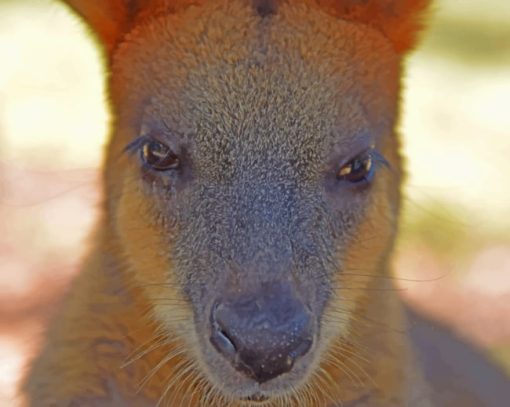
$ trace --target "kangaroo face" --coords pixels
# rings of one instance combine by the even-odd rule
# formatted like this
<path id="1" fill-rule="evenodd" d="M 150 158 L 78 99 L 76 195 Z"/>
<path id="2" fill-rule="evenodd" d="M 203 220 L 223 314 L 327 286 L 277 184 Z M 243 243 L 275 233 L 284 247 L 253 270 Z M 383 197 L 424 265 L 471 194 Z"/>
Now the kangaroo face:
<path id="1" fill-rule="evenodd" d="M 382 266 L 393 239 L 397 213 L 400 166 L 394 132 L 400 61 L 387 40 L 373 29 L 334 18 L 311 6 L 282 3 L 275 12 L 262 15 L 251 4 L 224 0 L 154 19 L 131 32 L 114 55 L 111 81 L 112 103 L 116 118 L 107 167 L 110 217 L 136 282 L 155 305 L 154 315 L 164 326 L 169 339 L 180 343 L 187 357 L 182 365 L 193 364 L 207 384 L 229 399 L 263 400 L 285 395 L 315 379 L 334 341 L 349 335 L 350 315 L 369 280 L 354 280 L 353 274 L 375 275 Z"/>

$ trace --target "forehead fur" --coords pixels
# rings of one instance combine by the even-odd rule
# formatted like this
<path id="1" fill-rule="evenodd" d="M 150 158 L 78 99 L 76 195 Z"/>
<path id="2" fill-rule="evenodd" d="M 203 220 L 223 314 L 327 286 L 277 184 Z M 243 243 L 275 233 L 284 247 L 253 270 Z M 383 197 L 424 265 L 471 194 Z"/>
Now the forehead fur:
<path id="1" fill-rule="evenodd" d="M 303 4 L 282 4 L 275 15 L 263 20 L 246 4 L 236 1 L 222 0 L 195 8 L 190 8 L 178 16 L 169 15 L 156 20 L 129 34 L 116 56 L 113 68 L 113 102 L 131 100 L 130 104 L 122 103 L 124 110 L 116 113 L 137 132 L 142 121 L 147 120 L 155 127 L 163 123 L 178 135 L 192 134 L 202 160 L 217 162 L 217 154 L 245 148 L 244 154 L 237 150 L 235 156 L 253 158 L 259 152 L 265 152 L 266 160 L 270 159 L 269 151 L 274 151 L 281 161 L 309 154 L 310 159 L 319 157 L 331 142 L 344 141 L 368 132 L 374 139 L 390 133 L 396 107 L 394 101 L 398 86 L 398 59 L 382 36 L 369 28 L 336 19 Z"/>

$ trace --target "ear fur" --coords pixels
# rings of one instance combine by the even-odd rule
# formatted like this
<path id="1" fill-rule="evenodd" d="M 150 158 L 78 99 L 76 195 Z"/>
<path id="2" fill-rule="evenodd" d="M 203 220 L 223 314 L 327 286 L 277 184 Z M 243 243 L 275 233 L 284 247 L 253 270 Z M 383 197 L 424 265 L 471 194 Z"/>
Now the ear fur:
<path id="1" fill-rule="evenodd" d="M 203 0 L 62 0 L 69 6 L 79 15 L 80 15 L 99 38 L 109 55 L 113 52 L 114 48 L 121 39 L 123 35 L 129 31 L 137 22 L 149 16 L 156 16 L 161 13 L 170 11 L 174 12 L 184 7 L 201 2 Z"/>
<path id="2" fill-rule="evenodd" d="M 76 13 L 82 17 L 98 36 L 109 54 L 121 34 L 127 30 L 133 17 L 134 7 L 133 2 L 126 0 L 64 0 Z"/>
<path id="3" fill-rule="evenodd" d="M 431 0 L 311 0 L 327 12 L 345 20 L 367 24 L 382 32 L 392 43 L 398 53 L 405 53 L 415 44 L 417 35 L 423 26 L 423 17 Z M 106 49 L 107 53 L 111 54 L 115 46 L 125 33 L 131 29 L 134 23 L 148 16 L 155 16 L 161 12 L 176 11 L 190 5 L 204 2 L 204 0 L 63 0 L 83 18 L 98 36 Z M 262 11 L 268 9 L 267 4 L 275 4 L 279 1 L 255 0 L 255 4 L 263 5 Z"/>
<path id="4" fill-rule="evenodd" d="M 351 21 L 366 24 L 382 32 L 390 41 L 393 45 L 396 51 L 400 54 L 404 53 L 412 48 L 416 41 L 418 35 L 424 25 L 424 18 L 432 0 L 315 0 L 318 5 L 326 11 L 340 18 Z"/>

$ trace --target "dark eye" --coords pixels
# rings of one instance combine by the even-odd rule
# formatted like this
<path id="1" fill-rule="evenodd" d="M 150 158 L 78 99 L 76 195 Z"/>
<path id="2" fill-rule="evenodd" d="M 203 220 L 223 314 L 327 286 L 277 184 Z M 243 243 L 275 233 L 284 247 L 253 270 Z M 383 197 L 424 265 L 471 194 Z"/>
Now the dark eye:
<path id="1" fill-rule="evenodd" d="M 179 157 L 166 145 L 155 140 L 146 140 L 141 147 L 141 158 L 146 165 L 154 170 L 163 171 L 179 168 L 180 163 Z"/>
<path id="2" fill-rule="evenodd" d="M 355 184 L 363 182 L 370 181 L 373 175 L 373 157 L 371 152 L 364 152 L 351 160 L 340 168 L 337 173 L 337 179 L 342 181 L 346 181 Z"/>

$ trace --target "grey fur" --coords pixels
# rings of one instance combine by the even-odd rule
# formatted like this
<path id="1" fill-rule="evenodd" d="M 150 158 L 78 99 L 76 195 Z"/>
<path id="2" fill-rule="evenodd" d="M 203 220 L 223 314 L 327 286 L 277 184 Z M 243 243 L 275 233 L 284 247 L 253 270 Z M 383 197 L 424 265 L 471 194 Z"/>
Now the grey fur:
<path id="1" fill-rule="evenodd" d="M 167 224 L 172 270 L 194 310 L 196 335 L 201 350 L 203 366 L 216 384 L 239 396 L 254 394 L 259 389 L 247 380 L 239 387 L 239 379 L 208 344 L 208 317 L 212 305 L 219 295 L 233 288 L 242 292 L 272 281 L 291 281 L 302 300 L 315 316 L 317 342 L 314 349 L 283 379 L 277 378 L 263 387 L 269 393 L 285 383 L 301 382 L 310 372 L 309 366 L 317 361 L 319 349 L 327 343 L 321 328 L 322 313 L 331 295 L 333 277 L 342 267 L 343 250 L 358 236 L 351 235 L 373 202 L 371 188 L 356 188 L 335 179 L 338 166 L 373 144 L 381 150 L 388 141 L 381 137 L 390 134 L 396 108 L 389 98 L 387 112 L 375 112 L 374 98 L 382 98 L 379 82 L 353 80 L 354 64 L 359 64 L 360 76 L 366 63 L 356 30 L 338 55 L 318 54 L 323 59 L 335 58 L 336 72 L 324 71 L 324 63 L 305 62 L 300 54 L 298 36 L 307 36 L 311 29 L 320 31 L 324 20 L 309 19 L 310 27 L 293 27 L 291 13 L 304 11 L 286 4 L 269 20 L 254 15 L 240 2 L 225 1 L 203 6 L 206 24 L 199 20 L 175 34 L 169 21 L 168 37 L 157 38 L 153 49 L 142 48 L 136 41 L 125 43 L 116 57 L 122 62 L 117 75 L 128 89 L 126 97 L 141 101 L 138 128 L 162 138 L 177 151 L 187 153 L 181 172 L 160 175 L 151 179 L 150 188 L 144 187 Z M 382 69 L 369 68 L 374 80 L 391 83 L 386 66 L 394 65 L 396 61 L 376 61 L 372 55 L 372 62 Z M 215 21 L 214 7 L 227 7 L 244 25 L 225 20 L 225 14 Z M 121 129 L 130 128 L 133 112 L 119 111 Z M 216 42 L 212 33 L 221 31 L 228 38 L 229 48 L 223 48 L 221 38 Z M 333 37 L 326 41 L 333 51 L 343 39 Z M 331 17 L 330 25 L 346 24 Z M 294 46 L 286 46 L 286 38 L 293 40 Z M 385 200 L 397 192 L 390 189 Z M 184 78 L 186 82 L 176 82 L 175 78 Z M 224 371 L 221 380 L 216 371 Z M 138 77 L 132 77 L 129 72 L 137 72 Z"/>

